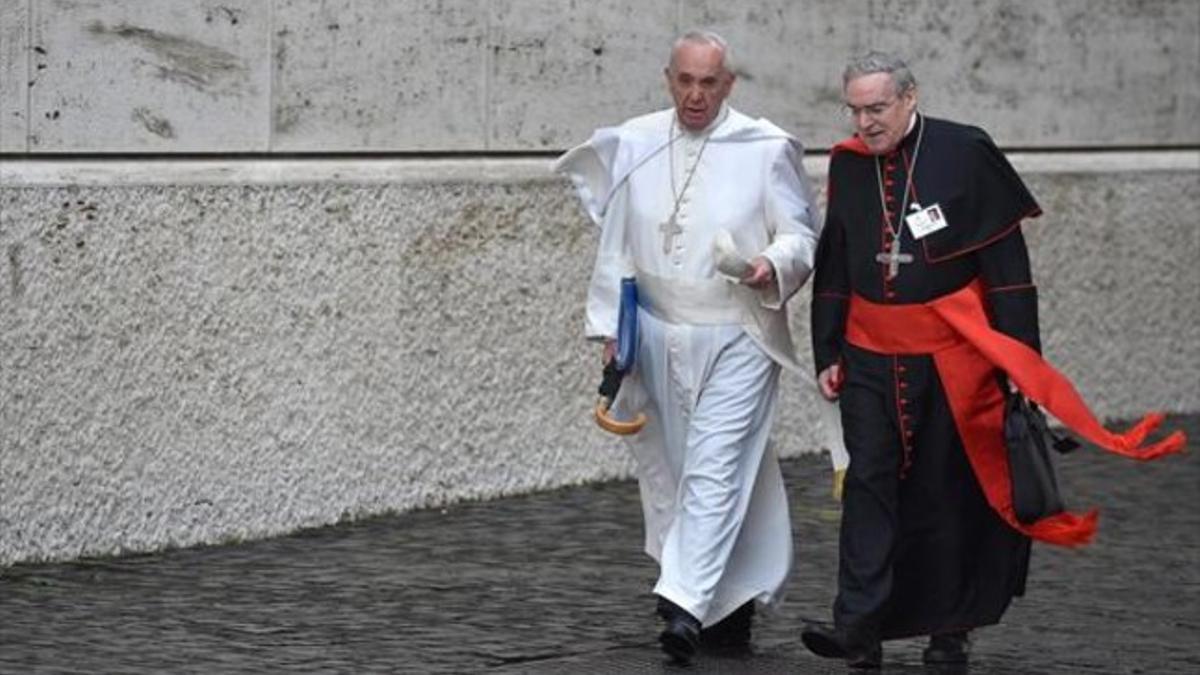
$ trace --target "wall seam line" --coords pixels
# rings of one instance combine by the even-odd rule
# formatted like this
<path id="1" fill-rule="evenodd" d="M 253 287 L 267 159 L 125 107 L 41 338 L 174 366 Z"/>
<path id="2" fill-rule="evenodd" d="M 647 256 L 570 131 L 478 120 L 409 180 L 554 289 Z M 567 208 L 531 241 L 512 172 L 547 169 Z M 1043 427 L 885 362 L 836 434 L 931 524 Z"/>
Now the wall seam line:
<path id="1" fill-rule="evenodd" d="M 267 95 L 266 99 L 267 105 L 266 137 L 265 152 L 271 152 L 275 146 L 275 103 L 274 98 L 276 90 L 276 80 L 278 68 L 274 41 L 275 35 L 274 18 L 275 0 L 271 0 L 268 4 L 267 37 L 269 75 L 267 85 Z"/>
<path id="2" fill-rule="evenodd" d="M 483 93 L 484 103 L 483 108 L 484 112 L 483 129 L 484 136 L 483 147 L 485 151 L 490 151 L 491 144 L 493 116 L 492 111 L 492 76 L 493 62 L 492 35 L 494 4 L 494 0 L 489 0 L 486 4 L 485 29 L 483 43 L 484 56 L 483 60 Z"/>
<path id="3" fill-rule="evenodd" d="M 34 70 L 33 58 L 34 50 L 34 0 L 27 0 L 27 8 L 26 19 L 27 23 L 25 53 L 27 69 L 25 92 L 25 125 L 24 144 L 26 153 L 32 152 L 31 136 L 33 131 L 32 124 L 32 107 L 33 89 L 32 85 Z"/>

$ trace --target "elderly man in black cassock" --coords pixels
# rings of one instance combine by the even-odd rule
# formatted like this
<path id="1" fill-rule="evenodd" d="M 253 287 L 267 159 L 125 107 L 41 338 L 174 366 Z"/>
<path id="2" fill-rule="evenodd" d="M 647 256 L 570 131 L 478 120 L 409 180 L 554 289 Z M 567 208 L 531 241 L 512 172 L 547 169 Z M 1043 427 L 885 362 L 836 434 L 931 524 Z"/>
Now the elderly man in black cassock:
<path id="1" fill-rule="evenodd" d="M 812 624 L 801 635 L 805 645 L 820 656 L 845 659 L 851 667 L 880 667 L 883 639 L 930 635 L 923 659 L 930 664 L 967 662 L 970 630 L 998 622 L 1013 597 L 1024 593 L 1032 538 L 1067 547 L 1087 543 L 1096 529 L 1096 514 L 1058 513 L 1024 524 L 1015 515 L 1002 431 L 1006 388 L 1041 404 L 1066 425 L 1097 445 L 1133 458 L 1149 459 L 1181 449 L 1185 440 L 1180 432 L 1146 448 L 1141 444 L 1162 416 L 1150 416 L 1124 434 L 1110 433 L 1098 423 L 1066 379 L 1040 358 L 1037 298 L 1020 223 L 1041 213 L 1032 195 L 984 130 L 919 114 L 916 82 L 903 60 L 876 51 L 850 62 L 843 75 L 844 99 L 857 134 L 833 148 L 829 173 L 829 205 L 815 266 L 812 332 L 819 390 L 829 400 L 839 400 L 850 465 L 844 483 L 838 581 L 832 627 Z"/>

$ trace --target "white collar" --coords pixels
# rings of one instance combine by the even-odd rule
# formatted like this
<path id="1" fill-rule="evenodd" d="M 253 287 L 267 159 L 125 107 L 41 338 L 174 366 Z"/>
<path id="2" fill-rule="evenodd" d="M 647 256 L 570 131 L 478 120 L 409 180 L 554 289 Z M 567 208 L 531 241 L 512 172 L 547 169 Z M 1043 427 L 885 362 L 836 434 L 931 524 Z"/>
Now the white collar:
<path id="1" fill-rule="evenodd" d="M 916 110 L 914 110 L 910 117 L 910 119 L 903 137 L 907 137 L 911 133 L 915 126 L 917 121 L 917 116 L 918 114 Z"/>

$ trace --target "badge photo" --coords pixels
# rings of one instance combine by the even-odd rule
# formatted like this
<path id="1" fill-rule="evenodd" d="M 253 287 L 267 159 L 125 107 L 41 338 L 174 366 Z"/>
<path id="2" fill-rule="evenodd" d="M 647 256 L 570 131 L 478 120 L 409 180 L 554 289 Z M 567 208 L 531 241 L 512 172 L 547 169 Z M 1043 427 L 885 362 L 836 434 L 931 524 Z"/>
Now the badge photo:
<path id="1" fill-rule="evenodd" d="M 914 239 L 919 239 L 929 234 L 948 227 L 948 222 L 940 208 L 939 204 L 935 203 L 927 207 L 920 209 L 906 217 L 906 222 Z"/>

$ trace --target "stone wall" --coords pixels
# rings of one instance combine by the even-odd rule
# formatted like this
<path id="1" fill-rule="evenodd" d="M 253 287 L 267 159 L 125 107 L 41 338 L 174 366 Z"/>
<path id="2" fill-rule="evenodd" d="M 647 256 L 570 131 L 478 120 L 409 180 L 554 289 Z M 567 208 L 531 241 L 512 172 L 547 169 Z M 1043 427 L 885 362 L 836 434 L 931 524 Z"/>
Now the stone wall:
<path id="1" fill-rule="evenodd" d="M 749 1 L 577 0 L 0 0 L 0 565 L 267 536 L 366 515 L 628 475 L 631 464 L 619 444 L 589 421 L 598 357 L 579 338 L 584 284 L 596 240 L 564 182 L 548 174 L 548 156 L 586 137 L 593 127 L 667 105 L 660 71 L 672 36 L 697 25 L 721 31 L 734 45 L 736 107 L 775 120 L 820 150 L 847 133 L 837 94 L 843 60 L 871 46 L 907 53 L 921 81 L 923 110 L 986 127 L 1012 155 L 1047 212 L 1026 230 L 1042 292 L 1045 352 L 1072 376 L 1103 415 L 1123 418 L 1152 407 L 1191 412 L 1200 409 L 1198 357 L 1200 158 L 1200 6 L 1192 0 Z M 808 376 L 788 376 L 777 441 L 784 456 L 819 448 L 821 430 Z M 807 356 L 806 291 L 794 302 L 797 344 Z M 809 157 L 810 172 L 822 180 L 825 159 Z"/>
<path id="2" fill-rule="evenodd" d="M 599 373 L 596 352 L 581 340 L 583 294 L 596 239 L 565 183 L 548 174 L 545 160 L 379 160 L 348 162 L 215 162 L 172 169 L 166 162 L 25 163 L 0 174 L 0 390 L 0 562 L 115 553 L 270 535 L 353 517 L 628 475 L 631 465 L 618 440 L 598 430 L 588 415 Z M 1148 408 L 1199 410 L 1200 243 L 1191 214 L 1200 209 L 1200 154 L 1185 152 L 1121 157 L 1014 156 L 1047 213 L 1026 228 L 1042 293 L 1045 349 L 1106 417 L 1127 417 Z M 786 376 L 777 444 L 784 456 L 819 448 L 816 404 L 807 374 Z M 806 294 L 792 305 L 797 344 L 807 364 Z M 809 161 L 814 176 L 824 177 L 823 159 Z"/>
<path id="3" fill-rule="evenodd" d="M 1193 0 L 1062 0 L 1054 3 L 1011 0 L 805 0 L 436 0 L 122 0 L 102 3 L 73 0 L 3 0 L 0 4 L 0 153 L 152 152 L 495 152 L 563 149 L 586 137 L 592 128 L 664 105 L 662 70 L 671 38 L 687 28 L 706 27 L 724 33 L 735 49 L 738 105 L 794 131 L 812 147 L 824 148 L 846 133 L 840 110 L 840 72 L 846 57 L 874 46 L 906 53 L 921 83 L 927 113 L 972 121 L 990 130 L 1007 147 L 1175 146 L 1200 144 L 1200 6 Z"/>

